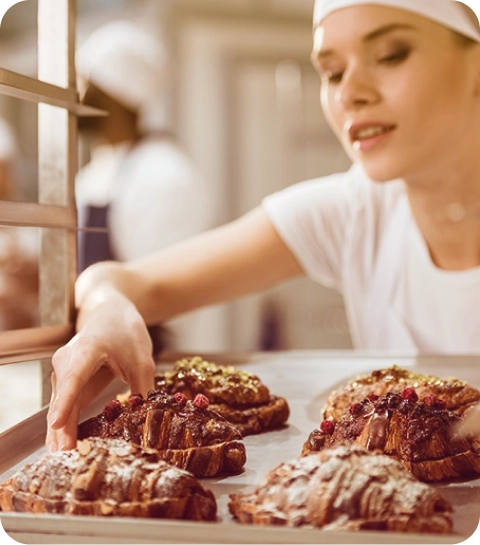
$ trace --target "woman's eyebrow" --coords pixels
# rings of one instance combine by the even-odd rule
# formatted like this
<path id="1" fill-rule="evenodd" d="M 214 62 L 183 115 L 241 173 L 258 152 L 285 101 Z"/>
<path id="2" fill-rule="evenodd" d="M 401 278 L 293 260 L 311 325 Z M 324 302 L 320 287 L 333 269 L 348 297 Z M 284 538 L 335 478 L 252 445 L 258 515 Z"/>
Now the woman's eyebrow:
<path id="1" fill-rule="evenodd" d="M 415 30 L 414 26 L 407 24 L 397 23 L 393 23 L 378 28 L 366 34 L 362 39 L 363 42 L 370 42 L 380 37 L 397 30 Z M 334 54 L 334 50 L 330 49 L 322 50 L 313 53 L 312 57 L 316 59 L 321 59 L 330 56 Z"/>
<path id="2" fill-rule="evenodd" d="M 367 42 L 374 40 L 388 33 L 398 30 L 414 30 L 415 28 L 413 25 L 397 23 L 393 23 L 379 28 L 369 33 L 364 36 L 362 41 Z"/>

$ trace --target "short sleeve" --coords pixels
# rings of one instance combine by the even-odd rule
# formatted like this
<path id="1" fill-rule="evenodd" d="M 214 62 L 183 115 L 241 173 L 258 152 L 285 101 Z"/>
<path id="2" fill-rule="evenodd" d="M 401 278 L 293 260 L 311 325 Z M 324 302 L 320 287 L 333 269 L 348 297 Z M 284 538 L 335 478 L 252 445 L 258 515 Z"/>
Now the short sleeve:
<path id="1" fill-rule="evenodd" d="M 326 286 L 341 290 L 342 278 L 342 271 L 344 263 L 344 250 L 348 245 L 347 240 L 350 238 L 359 206 L 365 199 L 363 193 L 368 190 L 367 185 L 371 183 L 362 171 L 354 166 L 348 172 L 302 182 L 266 197 L 262 202 L 262 206 L 280 236 L 299 262 L 308 277 Z"/>

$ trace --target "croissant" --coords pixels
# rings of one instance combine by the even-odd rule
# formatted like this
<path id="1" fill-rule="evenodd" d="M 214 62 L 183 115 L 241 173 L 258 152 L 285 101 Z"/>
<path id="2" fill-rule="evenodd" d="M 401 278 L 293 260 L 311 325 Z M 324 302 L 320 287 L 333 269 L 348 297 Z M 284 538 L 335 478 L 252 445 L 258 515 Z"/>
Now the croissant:
<path id="1" fill-rule="evenodd" d="M 167 462 L 190 472 L 197 477 L 210 477 L 221 473 L 234 474 L 241 472 L 246 460 L 246 452 L 241 435 L 237 428 L 208 407 L 209 401 L 205 396 L 197 396 L 194 401 L 189 401 L 181 394 L 172 396 L 158 390 L 151 390 L 146 399 L 139 395 L 133 395 L 125 402 L 114 400 L 108 403 L 102 413 L 80 424 L 78 430 L 79 440 L 89 437 L 118 438 L 131 442 L 146 448 L 155 449 L 160 457 Z"/>
<path id="2" fill-rule="evenodd" d="M 331 392 L 327 400 L 324 410 L 324 419 L 340 420 L 343 414 L 348 413 L 349 408 L 352 404 L 360 402 L 369 395 L 383 396 L 388 392 L 400 393 L 407 387 L 414 388 L 419 396 L 423 397 L 427 394 L 433 394 L 445 401 L 447 408 L 460 414 L 480 400 L 480 391 L 466 382 L 453 377 L 440 378 L 432 375 L 422 374 L 394 365 L 388 368 L 373 371 L 370 375 L 361 375 L 339 388 Z"/>
<path id="3" fill-rule="evenodd" d="M 446 403 L 433 394 L 427 394 L 421 402 L 414 388 L 407 388 L 400 394 L 390 392 L 381 397 L 371 396 L 360 403 L 354 403 L 346 414 L 337 422 L 328 419 L 321 422 L 320 428 L 312 431 L 302 450 L 302 455 L 344 443 L 354 443 L 375 451 L 397 458 L 407 470 L 420 480 L 429 482 L 473 477 L 480 474 L 480 441 L 478 437 L 469 437 L 457 435 L 456 430 L 463 417 L 446 408 Z"/>
<path id="4" fill-rule="evenodd" d="M 194 476 L 163 461 L 155 451 L 147 450 L 121 440 L 94 438 L 78 442 L 77 449 L 63 452 L 50 453 L 27 465 L 0 486 L 0 508 L 4 511 L 79 515 L 145 517 L 207 521 L 216 521 L 217 505 L 212 492 L 204 488 Z"/>
<path id="5" fill-rule="evenodd" d="M 418 481 L 402 467 L 399 462 L 388 456 L 374 454 L 359 446 L 353 445 L 341 445 L 277 466 L 266 475 L 262 484 L 251 493 L 231 494 L 228 506 L 232 515 L 242 523 L 262 525 L 282 525 L 294 527 L 306 525 L 331 530 L 385 530 L 390 531 L 452 533 L 452 507 L 435 488 Z"/>
<path id="6" fill-rule="evenodd" d="M 258 376 L 241 370 L 233 366 L 224 366 L 203 360 L 200 356 L 191 358 L 186 358 L 176 361 L 174 371 L 159 374 L 155 377 L 156 387 L 170 394 L 182 393 L 189 399 L 193 399 L 198 394 L 203 394 L 208 397 L 211 403 L 210 407 L 236 426 L 243 436 L 260 433 L 284 425 L 288 418 L 291 411 L 285 398 L 279 396 L 271 395 L 269 389 Z"/>

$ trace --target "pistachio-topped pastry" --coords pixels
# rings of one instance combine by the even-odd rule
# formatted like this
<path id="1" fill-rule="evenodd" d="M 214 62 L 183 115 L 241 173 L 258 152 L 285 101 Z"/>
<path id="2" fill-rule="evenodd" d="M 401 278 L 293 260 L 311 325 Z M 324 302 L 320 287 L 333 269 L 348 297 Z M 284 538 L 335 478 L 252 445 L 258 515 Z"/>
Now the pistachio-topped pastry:
<path id="1" fill-rule="evenodd" d="M 210 401 L 210 407 L 235 425 L 241 432 L 243 436 L 262 432 L 283 425 L 289 417 L 289 408 L 285 399 L 278 396 L 271 395 L 269 389 L 258 376 L 239 369 L 231 365 L 225 366 L 204 360 L 198 356 L 177 360 L 174 370 L 159 374 L 155 377 L 156 387 L 170 394 L 182 393 L 189 399 L 194 399 L 197 394 L 204 394 Z"/>
<path id="2" fill-rule="evenodd" d="M 347 412 L 352 404 L 360 402 L 371 394 L 382 396 L 389 392 L 400 393 L 408 387 L 414 388 L 420 397 L 430 393 L 440 397 L 446 404 L 446 408 L 461 414 L 473 404 L 480 400 L 480 391 L 466 382 L 453 377 L 438 377 L 433 375 L 423 374 L 394 365 L 387 368 L 373 371 L 370 375 L 362 375 L 352 380 L 342 387 L 333 391 L 328 397 L 324 411 L 324 418 L 338 420 Z"/>
<path id="3" fill-rule="evenodd" d="M 174 371 L 166 373 L 162 376 L 157 377 L 157 387 L 167 386 L 168 388 L 175 384 L 175 391 L 182 391 L 190 400 L 197 394 L 208 392 L 208 396 L 211 403 L 226 403 L 238 405 L 257 405 L 269 401 L 270 394 L 268 389 L 257 376 L 238 369 L 233 366 L 224 366 L 204 360 L 200 356 L 185 358 L 176 362 Z"/>

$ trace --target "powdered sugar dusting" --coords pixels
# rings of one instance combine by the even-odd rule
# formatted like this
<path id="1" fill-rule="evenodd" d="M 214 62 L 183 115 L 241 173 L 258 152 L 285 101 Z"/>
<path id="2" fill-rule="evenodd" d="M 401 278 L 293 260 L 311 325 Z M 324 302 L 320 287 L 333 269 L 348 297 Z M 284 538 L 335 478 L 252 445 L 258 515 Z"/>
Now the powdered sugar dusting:
<path id="1" fill-rule="evenodd" d="M 339 529 L 358 527 L 373 521 L 378 525 L 401 531 L 435 531 L 448 533 L 452 527 L 451 508 L 434 488 L 415 479 L 398 461 L 387 456 L 373 453 L 357 445 L 341 445 L 280 465 L 267 474 L 263 483 L 253 493 L 232 495 L 229 508 L 241 521 L 243 513 L 254 513 L 255 520 L 292 526 L 302 524 Z"/>

